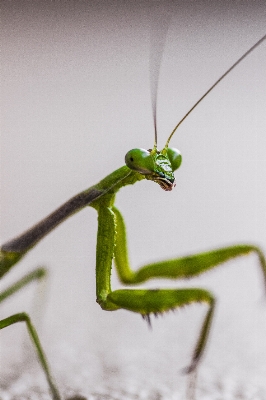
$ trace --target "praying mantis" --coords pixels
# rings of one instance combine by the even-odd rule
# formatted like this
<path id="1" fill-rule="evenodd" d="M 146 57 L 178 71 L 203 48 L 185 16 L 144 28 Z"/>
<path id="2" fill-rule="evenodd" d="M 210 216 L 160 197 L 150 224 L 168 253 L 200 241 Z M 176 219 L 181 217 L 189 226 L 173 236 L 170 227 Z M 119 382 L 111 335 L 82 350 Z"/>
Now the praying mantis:
<path id="1" fill-rule="evenodd" d="M 189 373 L 196 369 L 202 357 L 208 339 L 215 307 L 215 299 L 211 293 L 202 289 L 154 289 L 150 290 L 138 289 L 125 289 L 112 291 L 110 281 L 111 265 L 114 258 L 120 280 L 127 285 L 133 285 L 141 283 L 153 278 L 180 279 L 196 276 L 226 261 L 236 257 L 255 252 L 258 256 L 263 274 L 266 281 L 266 266 L 265 259 L 261 250 L 253 245 L 241 245 L 229 247 L 186 257 L 147 265 L 135 272 L 130 267 L 127 254 L 127 244 L 124 220 L 119 210 L 114 206 L 115 196 L 118 191 L 125 186 L 134 184 L 142 180 L 147 179 L 158 183 L 163 190 L 171 191 L 175 184 L 174 172 L 180 167 L 182 158 L 180 152 L 173 148 L 169 148 L 169 143 L 178 127 L 192 111 L 229 72 L 266 39 L 266 34 L 236 62 L 195 104 L 176 126 L 169 137 L 164 148 L 158 152 L 157 145 L 156 109 L 154 105 L 155 144 L 151 150 L 133 149 L 126 154 L 126 165 L 113 172 L 97 184 L 73 197 L 46 218 L 23 234 L 1 246 L 0 276 L 3 276 L 17 263 L 48 233 L 67 218 L 88 205 L 96 209 L 98 213 L 98 229 L 96 259 L 96 283 L 97 301 L 103 310 L 113 311 L 119 309 L 125 309 L 139 314 L 150 323 L 150 314 L 159 314 L 194 303 L 206 303 L 208 308 L 190 364 L 185 371 Z M 28 315 L 24 313 L 19 313 L 6 318 L 0 321 L 1 329 L 20 322 L 25 322 L 37 352 L 42 367 L 46 376 L 53 400 L 62 399 L 53 378 L 36 331 Z M 43 269 L 37 269 L 11 286 L 0 295 L 1 302 L 34 280 L 41 279 L 47 272 Z"/>

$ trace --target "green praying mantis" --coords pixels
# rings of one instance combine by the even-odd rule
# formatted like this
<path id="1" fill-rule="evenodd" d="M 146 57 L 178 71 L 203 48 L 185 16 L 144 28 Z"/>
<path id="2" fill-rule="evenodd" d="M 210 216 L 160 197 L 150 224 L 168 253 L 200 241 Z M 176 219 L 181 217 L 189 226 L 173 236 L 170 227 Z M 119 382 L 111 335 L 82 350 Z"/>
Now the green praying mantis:
<path id="1" fill-rule="evenodd" d="M 155 278 L 176 279 L 191 278 L 209 270 L 231 259 L 254 252 L 257 254 L 266 285 L 266 261 L 261 249 L 253 245 L 241 244 L 175 259 L 148 264 L 136 271 L 131 270 L 127 252 L 127 244 L 125 223 L 119 210 L 114 206 L 116 193 L 124 186 L 132 185 L 139 181 L 146 179 L 156 182 L 164 191 L 171 191 L 175 185 L 174 172 L 181 166 L 182 156 L 177 149 L 169 147 L 169 143 L 177 129 L 180 125 L 196 107 L 214 88 L 227 75 L 246 57 L 266 39 L 266 34 L 257 42 L 222 75 L 193 106 L 178 123 L 170 135 L 163 149 L 159 152 L 157 148 L 156 103 L 153 104 L 153 112 L 155 132 L 155 142 L 153 148 L 148 150 L 139 149 L 130 150 L 125 157 L 126 165 L 113 172 L 95 185 L 73 197 L 47 217 L 21 235 L 3 244 L 1 248 L 0 259 L 0 277 L 2 277 L 17 263 L 45 236 L 67 218 L 87 206 L 95 208 L 98 214 L 98 226 L 96 256 L 96 290 L 97 302 L 103 310 L 114 311 L 120 309 L 125 309 L 140 314 L 150 325 L 150 314 L 161 314 L 194 303 L 207 303 L 208 310 L 204 319 L 192 357 L 190 365 L 186 369 L 187 374 L 195 371 L 201 360 L 207 343 L 215 308 L 215 298 L 209 291 L 197 288 L 175 289 L 123 289 L 112 291 L 111 284 L 111 269 L 113 260 L 121 282 L 128 285 L 136 285 Z M 28 314 L 24 313 L 18 313 L 1 320 L 0 325 L 1 329 L 20 322 L 25 323 L 36 350 L 40 363 L 45 374 L 53 400 L 60 400 L 61 396 L 53 378 L 49 365 L 35 328 Z M 0 303 L 33 281 L 42 279 L 46 274 L 46 269 L 38 268 L 21 279 L 0 294 Z"/>

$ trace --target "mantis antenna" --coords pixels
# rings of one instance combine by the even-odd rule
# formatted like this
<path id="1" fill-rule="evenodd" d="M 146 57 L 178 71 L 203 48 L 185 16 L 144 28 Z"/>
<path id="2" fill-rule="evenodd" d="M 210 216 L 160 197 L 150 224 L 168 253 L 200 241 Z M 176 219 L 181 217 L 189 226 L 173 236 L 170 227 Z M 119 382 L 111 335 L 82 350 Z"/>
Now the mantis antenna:
<path id="1" fill-rule="evenodd" d="M 152 20 L 150 22 L 150 55 L 149 59 L 150 75 L 150 85 L 154 128 L 155 141 L 154 142 L 154 149 L 157 150 L 157 97 L 158 87 L 159 75 L 163 52 L 165 47 L 165 43 L 171 17 L 171 10 L 161 7 L 159 12 L 152 16 Z M 158 5 L 156 2 L 156 8 Z"/>
<path id="2" fill-rule="evenodd" d="M 198 105 L 218 84 L 220 82 L 245 58 L 257 47 L 266 39 L 266 35 L 265 35 L 258 41 L 247 51 L 226 71 L 206 92 L 203 95 L 190 109 L 178 123 L 173 130 L 170 135 L 166 143 L 165 148 L 168 148 L 169 143 L 172 137 L 177 129 L 181 124 L 188 116 Z"/>

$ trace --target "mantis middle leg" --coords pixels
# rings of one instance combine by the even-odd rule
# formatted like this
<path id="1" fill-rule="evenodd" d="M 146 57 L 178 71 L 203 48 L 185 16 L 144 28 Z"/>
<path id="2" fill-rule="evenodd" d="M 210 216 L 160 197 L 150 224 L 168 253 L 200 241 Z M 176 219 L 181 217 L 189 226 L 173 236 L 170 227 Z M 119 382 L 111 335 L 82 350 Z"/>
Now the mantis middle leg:
<path id="1" fill-rule="evenodd" d="M 60 400 L 61 398 L 52 376 L 50 370 L 45 354 L 42 347 L 36 330 L 30 319 L 29 315 L 23 312 L 22 313 L 18 313 L 1 320 L 0 321 L 0 329 L 2 329 L 17 323 L 21 322 L 25 323 L 30 337 L 34 345 L 41 365 L 44 372 L 46 376 L 47 381 L 49 385 L 53 400 Z M 0 303 L 18 291 L 32 282 L 36 280 L 38 281 L 42 279 L 46 276 L 46 270 L 43 268 L 38 268 L 25 276 L 14 284 L 10 286 L 0 294 Z"/>

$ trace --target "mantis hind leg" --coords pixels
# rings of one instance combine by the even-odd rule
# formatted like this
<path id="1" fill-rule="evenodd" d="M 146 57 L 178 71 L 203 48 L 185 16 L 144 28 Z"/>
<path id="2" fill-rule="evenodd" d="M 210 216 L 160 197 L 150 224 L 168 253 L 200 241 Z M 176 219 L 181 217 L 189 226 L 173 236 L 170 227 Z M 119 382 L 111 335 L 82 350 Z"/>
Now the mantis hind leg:
<path id="1" fill-rule="evenodd" d="M 52 376 L 50 370 L 45 354 L 42 347 L 36 330 L 34 326 L 31 321 L 30 317 L 25 313 L 18 313 L 1 320 L 0 321 L 0 329 L 2 329 L 19 322 L 24 322 L 26 325 L 30 336 L 34 345 L 41 365 L 46 377 L 52 396 L 53 400 L 61 400 L 59 392 L 55 384 Z M 46 275 L 46 270 L 43 268 L 38 268 L 25 276 L 14 284 L 10 286 L 0 294 L 0 302 L 4 301 L 4 300 L 12 295 L 30 283 L 34 281 L 43 279 Z"/>
<path id="2" fill-rule="evenodd" d="M 37 268 L 19 280 L 14 284 L 13 284 L 7 288 L 7 289 L 0 293 L 0 303 L 4 301 L 4 300 L 18 291 L 32 282 L 36 280 L 39 281 L 43 279 L 47 276 L 47 272 L 45 268 Z"/>

